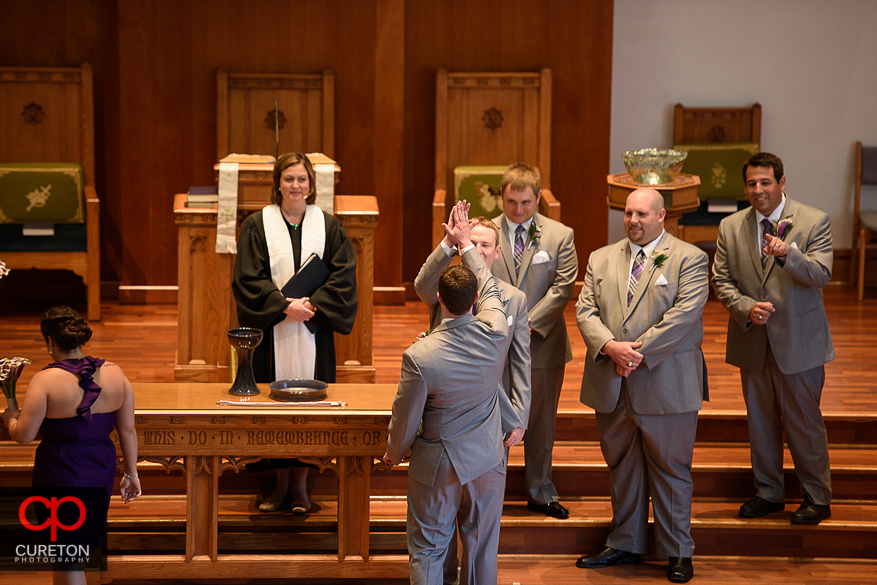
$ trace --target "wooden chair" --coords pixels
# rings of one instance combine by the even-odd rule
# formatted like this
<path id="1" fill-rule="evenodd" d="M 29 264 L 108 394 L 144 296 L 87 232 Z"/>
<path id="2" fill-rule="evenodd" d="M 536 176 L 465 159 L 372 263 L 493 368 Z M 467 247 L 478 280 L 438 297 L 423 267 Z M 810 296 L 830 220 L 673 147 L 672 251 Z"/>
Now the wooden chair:
<path id="1" fill-rule="evenodd" d="M 537 73 L 518 72 L 498 73 L 450 73 L 442 67 L 437 73 L 436 89 L 435 186 L 433 205 L 432 239 L 435 246 L 445 236 L 441 223 L 447 221 L 450 209 L 455 202 L 452 188 L 454 167 L 468 165 L 506 165 L 516 162 L 524 162 L 539 167 L 542 179 L 542 195 L 539 212 L 560 222 L 560 204 L 551 191 L 551 70 L 546 68 Z"/>
<path id="2" fill-rule="evenodd" d="M 274 97 L 278 98 L 280 137 L 279 152 L 319 152 L 334 158 L 334 74 L 330 68 L 320 74 L 256 73 L 230 73 L 220 68 L 217 73 L 217 161 L 231 153 L 275 155 Z"/>
<path id="3" fill-rule="evenodd" d="M 681 104 L 676 104 L 674 111 L 674 130 L 673 141 L 674 145 L 687 144 L 752 143 L 760 145 L 762 108 L 760 104 L 756 103 L 749 107 L 685 107 Z M 701 225 L 685 224 L 686 216 L 682 216 L 678 232 L 680 238 L 690 243 L 707 242 L 715 242 L 718 236 L 718 221 L 713 225 Z M 716 214 L 718 219 L 722 218 Z"/>
<path id="4" fill-rule="evenodd" d="M 871 210 L 863 210 L 861 206 L 861 195 L 862 185 L 877 186 L 877 147 L 863 147 L 862 142 L 856 142 L 856 157 L 853 239 L 850 282 L 857 281 L 858 289 L 858 300 L 862 302 L 864 294 L 864 274 L 866 255 L 866 246 L 872 242 L 872 237 L 877 231 L 877 211 Z M 858 255 L 858 272 L 857 279 L 855 276 L 857 253 Z"/>
<path id="5" fill-rule="evenodd" d="M 74 239 L 83 240 L 79 251 L 22 249 L 9 250 L 9 241 L 0 242 L 0 257 L 10 269 L 43 269 L 70 270 L 82 278 L 87 288 L 87 316 L 89 320 L 100 320 L 100 260 L 99 201 L 95 189 L 93 75 L 91 65 L 85 62 L 80 68 L 0 67 L 0 137 L 0 161 L 7 163 L 77 163 L 83 169 L 84 233 L 78 232 Z"/>

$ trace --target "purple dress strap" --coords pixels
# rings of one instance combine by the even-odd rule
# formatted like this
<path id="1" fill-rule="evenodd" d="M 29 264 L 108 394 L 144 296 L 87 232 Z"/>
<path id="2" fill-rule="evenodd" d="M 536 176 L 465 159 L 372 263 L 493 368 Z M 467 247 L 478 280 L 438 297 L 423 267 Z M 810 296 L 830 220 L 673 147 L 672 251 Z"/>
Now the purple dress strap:
<path id="1" fill-rule="evenodd" d="M 51 363 L 43 369 L 47 369 L 55 367 L 59 368 L 79 376 L 79 386 L 83 389 L 84 393 L 83 399 L 77 409 L 77 414 L 83 417 L 86 421 L 91 422 L 92 418 L 91 407 L 100 394 L 101 388 L 94 382 L 93 375 L 96 369 L 105 363 L 104 359 L 86 356 L 83 358 L 75 358 L 63 360 Z"/>

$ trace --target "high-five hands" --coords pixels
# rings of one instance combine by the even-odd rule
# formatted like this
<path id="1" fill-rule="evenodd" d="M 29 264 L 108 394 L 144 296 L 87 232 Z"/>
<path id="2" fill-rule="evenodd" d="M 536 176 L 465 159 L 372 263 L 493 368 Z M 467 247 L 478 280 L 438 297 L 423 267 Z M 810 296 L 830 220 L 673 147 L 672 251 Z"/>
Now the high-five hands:
<path id="1" fill-rule="evenodd" d="M 445 242 L 449 247 L 453 244 L 457 244 L 459 251 L 471 244 L 470 239 L 471 229 L 475 222 L 470 222 L 468 218 L 468 213 L 471 205 L 465 201 L 460 201 L 452 208 L 448 223 L 442 225 L 446 233 Z"/>

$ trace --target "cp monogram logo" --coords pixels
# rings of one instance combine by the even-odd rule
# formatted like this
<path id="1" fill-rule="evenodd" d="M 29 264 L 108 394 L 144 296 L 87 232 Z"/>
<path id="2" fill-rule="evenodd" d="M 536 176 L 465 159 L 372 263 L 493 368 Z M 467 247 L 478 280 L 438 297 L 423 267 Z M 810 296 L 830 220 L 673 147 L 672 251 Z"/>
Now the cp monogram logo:
<path id="1" fill-rule="evenodd" d="M 82 526 L 86 517 L 86 513 L 85 506 L 79 498 L 68 496 L 60 499 L 53 497 L 49 499 L 39 496 L 32 496 L 23 501 L 19 509 L 19 518 L 22 525 L 27 529 L 33 531 L 43 530 L 50 526 L 51 532 L 51 542 L 56 542 L 57 538 L 57 528 L 67 531 L 74 530 Z M 44 523 L 37 525 L 31 524 L 27 519 L 25 513 L 28 505 L 35 502 L 42 503 L 50 512 L 50 516 Z M 79 519 L 75 524 L 71 525 L 62 524 L 57 517 L 57 510 L 64 502 L 72 502 L 79 508 Z"/>

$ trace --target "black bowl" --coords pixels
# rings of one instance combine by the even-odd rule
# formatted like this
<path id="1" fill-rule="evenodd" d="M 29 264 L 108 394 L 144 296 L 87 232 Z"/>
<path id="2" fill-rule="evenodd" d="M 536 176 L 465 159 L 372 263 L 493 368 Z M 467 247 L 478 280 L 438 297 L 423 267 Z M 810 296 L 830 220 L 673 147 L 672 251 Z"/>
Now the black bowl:
<path id="1" fill-rule="evenodd" d="M 326 391 L 328 384 L 324 382 L 315 380 L 293 379 L 279 380 L 268 384 L 271 391 L 270 397 L 278 401 L 295 402 L 301 402 L 318 401 L 326 399 L 328 395 Z"/>

